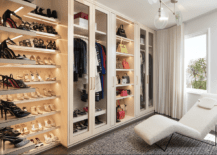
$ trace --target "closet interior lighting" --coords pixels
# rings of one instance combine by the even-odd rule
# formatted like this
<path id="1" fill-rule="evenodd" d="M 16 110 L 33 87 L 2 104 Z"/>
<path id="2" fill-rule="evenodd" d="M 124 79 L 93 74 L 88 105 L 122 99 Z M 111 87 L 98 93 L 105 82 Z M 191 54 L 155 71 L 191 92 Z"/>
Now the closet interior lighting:
<path id="1" fill-rule="evenodd" d="M 10 40 L 13 40 L 23 37 L 23 35 L 21 35 L 16 37 L 15 37 Z"/>
<path id="2" fill-rule="evenodd" d="M 53 22 L 45 20 L 44 20 L 37 18 L 25 15 L 24 16 L 24 17 L 32 19 L 37 20 L 51 24 L 56 25 L 58 25 L 58 23 Z"/>
<path id="3" fill-rule="evenodd" d="M 18 9 L 14 11 L 16 13 L 23 9 L 25 7 L 22 7 L 18 8 Z"/>
<path id="4" fill-rule="evenodd" d="M 127 21 L 120 18 L 116 17 L 116 19 L 124 22 L 131 25 L 132 23 Z"/>

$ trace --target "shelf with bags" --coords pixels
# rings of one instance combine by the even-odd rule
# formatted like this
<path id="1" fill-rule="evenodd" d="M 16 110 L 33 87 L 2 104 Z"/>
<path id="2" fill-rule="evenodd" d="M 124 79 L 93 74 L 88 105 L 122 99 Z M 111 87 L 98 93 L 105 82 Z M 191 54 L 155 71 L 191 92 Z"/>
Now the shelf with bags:
<path id="1" fill-rule="evenodd" d="M 39 85 L 52 84 L 59 83 L 62 81 L 58 80 L 56 81 L 45 81 L 31 82 L 25 82 L 26 85 Z"/>
<path id="2" fill-rule="evenodd" d="M 121 122 L 115 124 L 118 125 L 127 121 L 129 121 L 134 118 L 133 116 L 125 115 L 124 119 L 121 119 Z"/>
<path id="3" fill-rule="evenodd" d="M 30 134 L 24 135 L 25 136 L 21 136 L 19 137 L 26 138 L 33 137 L 34 136 L 48 132 L 55 130 L 60 128 L 60 126 L 56 126 L 58 127 L 44 128 L 44 130 L 36 132 L 31 132 L 30 130 Z"/>
<path id="4" fill-rule="evenodd" d="M 49 144 L 45 144 L 44 142 L 44 146 L 43 146 L 36 148 L 35 147 L 35 143 L 34 145 L 34 149 L 33 149 L 28 152 L 24 153 L 24 155 L 29 155 L 38 154 L 45 151 L 60 145 L 60 142 L 53 142 Z"/>
<path id="5" fill-rule="evenodd" d="M 57 25 L 61 22 L 57 19 L 51 18 L 40 15 L 33 13 L 30 12 L 26 15 L 23 16 L 26 18 L 28 18 L 33 20 L 37 20 L 41 22 L 55 25 Z"/>
<path id="6" fill-rule="evenodd" d="M 36 61 L 32 60 L 27 60 L 13 59 L 8 59 L 0 58 L 0 63 L 7 64 L 22 64 L 35 65 L 36 63 Z"/>
<path id="7" fill-rule="evenodd" d="M 57 65 L 2 65 L 4 66 L 0 66 L 1 69 L 2 67 L 5 68 L 41 68 L 42 69 L 43 68 L 48 69 L 57 68 L 61 68 L 61 66 Z"/>
<path id="8" fill-rule="evenodd" d="M 23 88 L 17 89 L 19 88 L 7 88 L 9 89 L 6 88 L 2 89 L 4 88 L 0 88 L 0 95 L 8 95 L 15 94 L 28 93 L 35 92 L 35 88 Z"/>
<path id="9" fill-rule="evenodd" d="M 122 96 L 124 97 L 120 96 L 116 96 L 116 100 L 126 99 L 127 98 L 134 97 L 134 95 L 130 95 L 126 96 Z"/>
<path id="10" fill-rule="evenodd" d="M 125 53 L 117 52 L 116 51 L 116 56 L 129 57 L 134 57 L 134 55 L 132 54 Z"/>
<path id="11" fill-rule="evenodd" d="M 48 116 L 56 114 L 61 112 L 62 111 L 58 110 L 57 111 L 45 112 L 42 114 L 35 115 L 35 118 L 39 118 Z"/>
<path id="12" fill-rule="evenodd" d="M 58 50 L 47 49 L 39 48 L 30 47 L 20 46 L 8 45 L 9 48 L 15 51 L 29 52 L 42 53 L 53 54 L 62 53 Z"/>
<path id="13" fill-rule="evenodd" d="M 13 101 L 14 104 L 20 104 L 34 102 L 43 101 L 50 100 L 58 98 L 60 98 L 60 96 L 47 97 L 45 96 L 42 98 L 38 98 L 34 99 L 34 98 L 27 100 L 23 100 Z"/>
<path id="14" fill-rule="evenodd" d="M 116 69 L 116 71 L 134 71 L 134 69 Z"/>
<path id="15" fill-rule="evenodd" d="M 88 119 L 88 113 L 84 114 L 86 115 L 78 115 L 78 117 L 74 117 L 73 119 L 73 123 L 74 123 L 84 120 Z M 95 113 L 95 117 L 98 116 L 105 114 L 106 114 L 106 110 L 104 109 L 105 110 L 97 111 Z"/>
<path id="16" fill-rule="evenodd" d="M 134 42 L 134 40 L 127 38 L 116 35 L 116 39 L 121 41 L 125 43 L 128 42 L 126 43 L 133 42 Z"/>
<path id="17" fill-rule="evenodd" d="M 74 24 L 74 33 L 78 35 L 82 35 L 83 36 L 88 37 L 89 33 L 89 32 L 88 28 L 80 26 L 81 25 Z M 99 40 L 103 37 L 107 35 L 105 32 L 100 31 L 96 30 L 96 39 L 100 39 Z"/>
<path id="18" fill-rule="evenodd" d="M 36 117 L 30 114 L 31 115 L 29 115 L 25 117 L 19 118 L 14 117 L 16 116 L 7 115 L 7 120 L 5 120 L 5 116 L 2 118 L 0 118 L 0 128 L 14 125 L 23 123 L 27 122 L 34 121 Z"/>
<path id="19" fill-rule="evenodd" d="M 133 84 L 121 84 L 115 86 L 117 87 L 122 87 L 129 86 L 133 86 L 135 84 L 131 83 Z"/>
<path id="20" fill-rule="evenodd" d="M 8 36 L 8 33 L 12 33 L 16 35 L 20 35 L 31 36 L 35 37 L 36 35 L 36 33 L 34 32 L 24 30 L 13 28 L 8 27 L 0 26 L 0 31 L 1 35 L 5 33 L 7 33 Z"/>
<path id="21" fill-rule="evenodd" d="M 1 0 L 0 3 L 0 14 L 2 15 L 8 8 L 12 11 L 14 11 L 20 8 L 20 10 L 16 13 L 20 16 L 26 15 L 27 14 L 36 8 L 36 5 L 32 3 L 27 2 L 22 0 Z"/>
<path id="22" fill-rule="evenodd" d="M 30 142 L 22 147 L 16 148 L 17 147 L 13 147 L 15 146 L 10 144 L 12 143 L 6 142 L 5 145 L 5 150 L 0 151 L 0 154 L 9 155 L 14 155 L 23 154 L 23 153 L 35 148 L 35 144 L 31 142 Z"/>

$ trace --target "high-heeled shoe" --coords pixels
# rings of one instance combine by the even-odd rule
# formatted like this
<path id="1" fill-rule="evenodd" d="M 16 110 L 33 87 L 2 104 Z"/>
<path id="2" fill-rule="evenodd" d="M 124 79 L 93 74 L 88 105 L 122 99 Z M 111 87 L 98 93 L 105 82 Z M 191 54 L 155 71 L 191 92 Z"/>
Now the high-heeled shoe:
<path id="1" fill-rule="evenodd" d="M 26 124 L 21 124 L 21 127 L 23 127 L 23 134 L 29 134 L 30 132 L 28 129 Z"/>
<path id="2" fill-rule="evenodd" d="M 44 65 L 44 63 L 38 55 L 36 58 L 36 60 L 37 64 L 42 65 Z"/>
<path id="3" fill-rule="evenodd" d="M 56 63 L 54 63 L 54 61 L 50 58 L 48 58 L 49 63 L 52 65 L 56 65 Z"/>
<path id="4" fill-rule="evenodd" d="M 48 134 L 44 134 L 45 143 L 49 144 L 53 141 L 52 140 L 51 138 L 46 135 Z"/>
<path id="5" fill-rule="evenodd" d="M 36 145 L 38 144 L 33 141 L 35 140 L 31 139 L 30 138 L 30 143 L 31 141 L 34 145 L 35 144 L 35 148 L 38 148 L 39 146 L 40 145 Z"/>
<path id="6" fill-rule="evenodd" d="M 45 45 L 43 40 L 41 39 L 39 39 L 39 44 L 40 48 L 42 48 L 46 49 L 46 45 Z M 43 32 L 43 31 L 42 30 L 42 32 Z"/>
<path id="7" fill-rule="evenodd" d="M 44 95 L 48 97 L 49 97 L 53 96 L 48 92 L 46 88 L 44 88 L 43 91 L 44 91 Z"/>
<path id="8" fill-rule="evenodd" d="M 21 132 L 21 136 L 23 134 L 23 130 L 22 132 L 20 125 L 15 125 L 15 130 L 19 132 L 20 134 Z"/>
<path id="9" fill-rule="evenodd" d="M 20 148 L 18 147 L 23 147 L 24 146 L 30 142 L 29 140 L 25 140 L 20 138 L 10 137 L 3 137 L 2 141 L 3 139 L 3 150 L 7 149 L 5 147 L 5 142 L 8 141 L 13 144 L 14 144 L 15 147 Z"/>
<path id="10" fill-rule="evenodd" d="M 16 15 L 16 13 L 8 9 L 8 10 L 5 11 L 2 17 L 3 19 L 3 26 L 7 27 L 5 26 L 7 26 L 6 23 L 8 23 L 9 24 L 11 28 L 19 28 L 16 24 L 16 23 L 11 17 L 11 15 L 13 15 L 19 19 L 19 21 L 20 19 L 23 24 L 22 18 L 20 16 Z"/>
<path id="11" fill-rule="evenodd" d="M 31 92 L 31 97 L 34 98 L 38 98 L 38 97 L 35 92 Z"/>
<path id="12" fill-rule="evenodd" d="M 52 140 L 54 142 L 58 140 L 58 137 L 54 136 L 54 134 L 53 133 L 49 133 L 50 137 Z"/>
<path id="13" fill-rule="evenodd" d="M 49 122 L 52 127 L 55 127 L 56 125 L 56 124 L 53 119 L 49 119 Z"/>
<path id="14" fill-rule="evenodd" d="M 39 88 L 36 88 L 36 93 L 35 91 L 36 95 L 40 98 L 44 98 L 43 97 L 39 92 Z"/>
<path id="15" fill-rule="evenodd" d="M 37 132 L 38 130 L 39 129 L 35 127 L 35 123 L 31 122 L 31 132 Z"/>
<path id="16" fill-rule="evenodd" d="M 8 110 L 11 114 L 12 115 L 18 118 L 20 118 L 28 116 L 30 113 L 22 110 L 18 107 L 12 102 L 1 101 L 1 104 L 4 110 L 5 110 L 5 114 L 6 114 Z M 7 115 L 5 115 L 5 119 L 7 120 Z"/>
<path id="17" fill-rule="evenodd" d="M 30 71 L 31 75 L 30 73 L 31 77 L 31 81 L 32 81 L 36 82 L 35 78 L 34 73 Z"/>
<path id="18" fill-rule="evenodd" d="M 36 107 L 37 112 L 38 114 L 42 114 L 45 113 L 41 110 L 41 106 L 40 105 Z"/>
<path id="19" fill-rule="evenodd" d="M 27 93 L 24 93 L 24 97 L 23 95 L 24 99 L 29 100 L 30 98 Z"/>
<path id="20" fill-rule="evenodd" d="M 45 124 L 46 129 L 47 128 L 51 128 L 52 127 L 48 120 L 44 120 Z"/>
<path id="21" fill-rule="evenodd" d="M 30 82 L 29 75 L 30 74 L 25 74 L 24 77 L 24 82 Z"/>
<path id="22" fill-rule="evenodd" d="M 52 96 L 56 96 L 56 94 L 53 90 L 49 89 L 48 91 Z"/>
<path id="23" fill-rule="evenodd" d="M 39 138 L 35 138 L 38 146 L 40 147 L 44 145 L 40 140 Z"/>
<path id="24" fill-rule="evenodd" d="M 17 100 L 24 100 L 24 96 L 21 94 L 17 94 Z"/>
<path id="25" fill-rule="evenodd" d="M 43 127 L 40 122 L 36 121 L 36 123 L 40 132 L 41 131 L 43 130 Z"/>
<path id="26" fill-rule="evenodd" d="M 36 59 L 34 55 L 31 55 L 30 58 L 30 60 L 35 61 Z"/>
<path id="27" fill-rule="evenodd" d="M 56 111 L 54 104 L 49 104 L 49 106 L 51 110 L 52 111 Z"/>
<path id="28" fill-rule="evenodd" d="M 46 112 L 51 112 L 50 106 L 48 104 L 44 104 L 44 108 Z"/>
<path id="29" fill-rule="evenodd" d="M 36 110 L 36 106 L 32 106 L 34 107 L 31 107 L 31 114 L 34 115 L 38 115 L 38 112 Z"/>
<path id="30" fill-rule="evenodd" d="M 9 136 L 16 137 L 20 135 L 22 133 L 20 132 L 19 131 L 15 129 L 15 130 L 12 128 L 2 128 L 4 129 L 0 130 L 0 134 L 1 133 L 5 136 Z"/>
<path id="31" fill-rule="evenodd" d="M 44 64 L 47 65 L 51 65 L 51 64 L 45 56 L 44 60 Z"/>
<path id="32" fill-rule="evenodd" d="M 43 82 L 43 81 L 41 77 L 37 71 L 36 72 L 36 76 L 38 80 L 38 81 Z"/>

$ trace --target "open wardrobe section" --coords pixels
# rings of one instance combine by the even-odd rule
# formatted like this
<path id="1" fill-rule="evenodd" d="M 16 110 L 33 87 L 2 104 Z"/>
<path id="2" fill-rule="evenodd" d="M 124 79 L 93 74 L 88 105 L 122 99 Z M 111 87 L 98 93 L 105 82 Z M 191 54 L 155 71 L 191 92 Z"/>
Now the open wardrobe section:
<path id="1" fill-rule="evenodd" d="M 0 138 L 1 136 L 0 154 L 38 154 L 45 151 L 60 145 L 69 148 L 88 140 L 150 115 L 154 113 L 155 107 L 154 93 L 155 43 L 155 31 L 128 17 L 114 10 L 95 1 L 88 0 L 0 0 L 0 7 L 0 102 L 1 117 L 0 120 Z"/>

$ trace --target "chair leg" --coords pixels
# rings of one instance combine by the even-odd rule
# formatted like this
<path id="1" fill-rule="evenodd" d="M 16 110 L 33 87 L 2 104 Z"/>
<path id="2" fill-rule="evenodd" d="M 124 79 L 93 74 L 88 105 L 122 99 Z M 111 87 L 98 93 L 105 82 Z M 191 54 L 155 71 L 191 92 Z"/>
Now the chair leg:
<path id="1" fill-rule="evenodd" d="M 171 140 L 174 134 L 172 134 L 167 144 L 165 149 L 164 149 L 160 146 L 158 144 L 154 144 L 157 146 L 165 152 L 166 151 L 168 146 L 169 146 Z"/>

